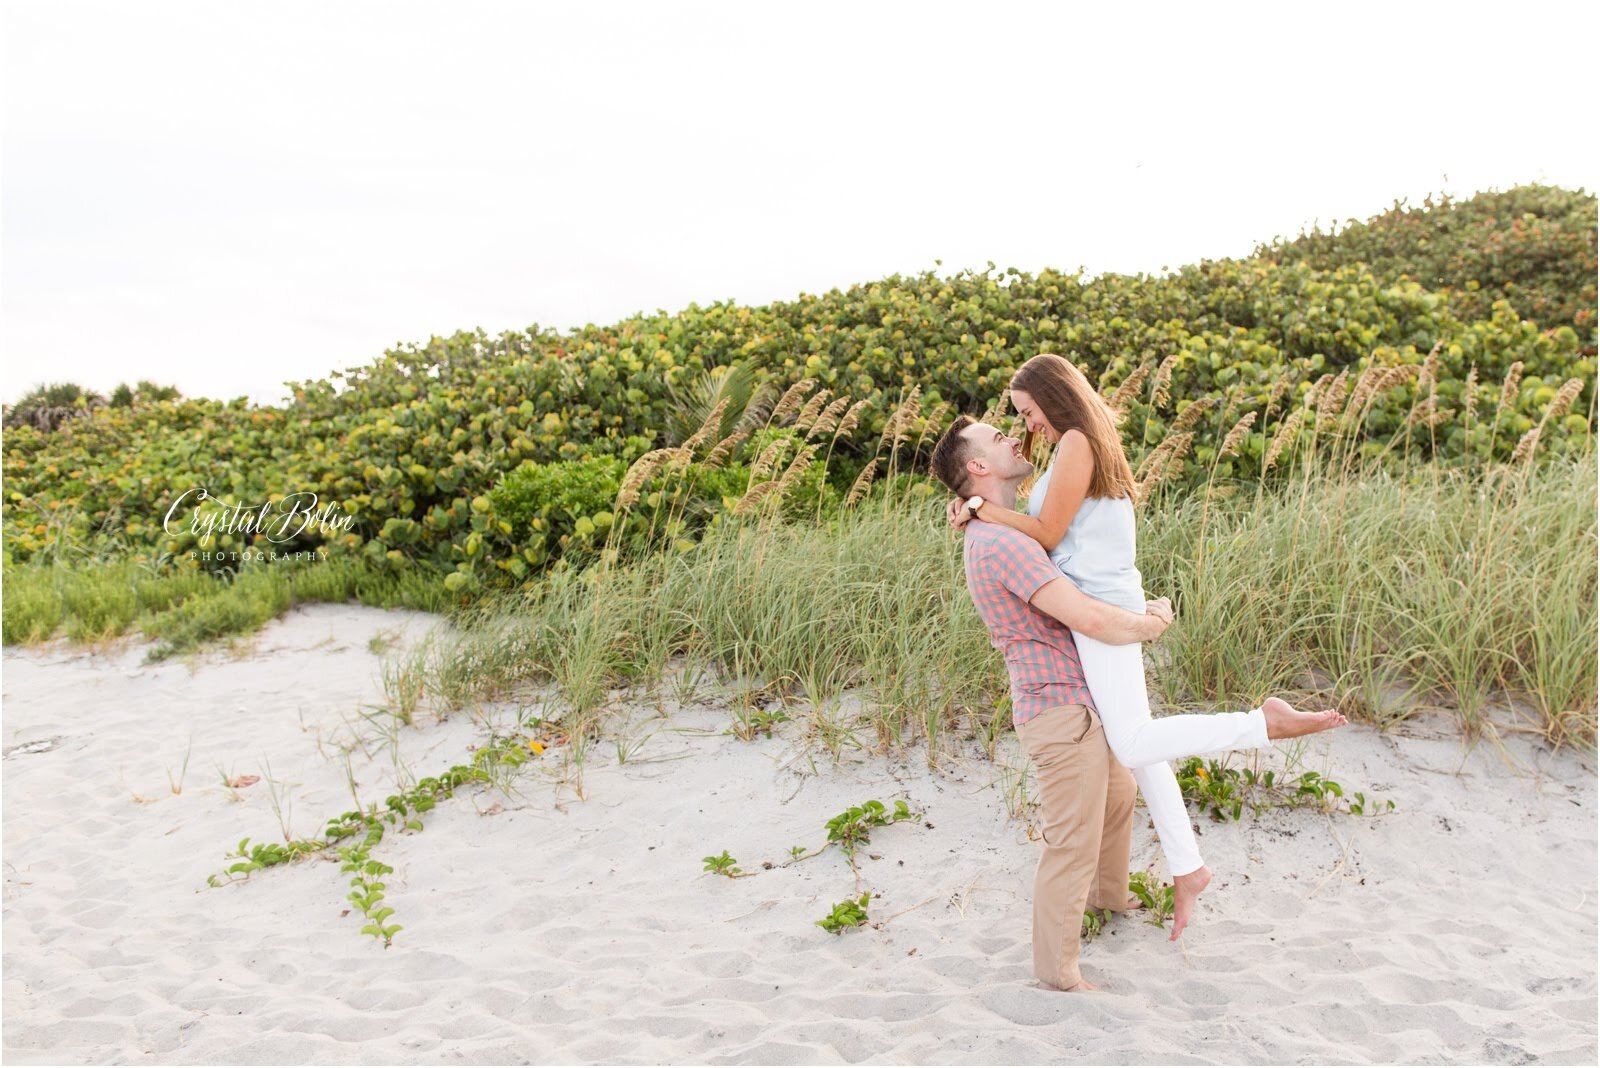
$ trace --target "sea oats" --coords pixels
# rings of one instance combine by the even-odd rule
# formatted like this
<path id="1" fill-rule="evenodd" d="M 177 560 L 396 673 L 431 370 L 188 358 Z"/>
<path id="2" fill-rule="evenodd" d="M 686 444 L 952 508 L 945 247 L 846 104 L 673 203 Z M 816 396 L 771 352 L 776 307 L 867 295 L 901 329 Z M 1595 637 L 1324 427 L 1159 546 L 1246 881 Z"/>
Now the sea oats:
<path id="1" fill-rule="evenodd" d="M 1358 377 L 1355 385 L 1351 390 L 1345 408 L 1345 414 L 1360 413 L 1376 390 L 1378 385 L 1386 376 L 1388 369 L 1380 364 L 1372 363 Z"/>
<path id="2" fill-rule="evenodd" d="M 1207 395 L 1191 403 L 1179 413 L 1178 417 L 1168 431 L 1168 435 L 1180 434 L 1196 425 L 1205 413 L 1216 406 L 1216 398 Z"/>
<path id="3" fill-rule="evenodd" d="M 921 411 L 922 399 L 922 386 L 918 384 L 912 387 L 901 407 L 904 413 L 904 419 L 908 422 L 917 418 Z"/>
<path id="4" fill-rule="evenodd" d="M 1273 412 L 1277 410 L 1284 395 L 1292 385 L 1294 381 L 1287 374 L 1278 376 L 1268 396 L 1264 419 L 1270 417 Z"/>
<path id="5" fill-rule="evenodd" d="M 752 510 L 768 497 L 778 490 L 778 481 L 774 479 L 752 484 L 745 494 L 741 497 L 732 510 L 733 514 L 744 514 Z"/>
<path id="6" fill-rule="evenodd" d="M 1165 441 L 1147 452 L 1141 459 L 1134 471 L 1135 482 L 1141 481 L 1162 454 Z"/>
<path id="7" fill-rule="evenodd" d="M 720 467 L 729 457 L 732 453 L 749 435 L 750 431 L 746 429 L 736 431 L 716 444 L 707 455 L 703 463 L 708 468 Z"/>
<path id="8" fill-rule="evenodd" d="M 929 434 L 942 432 L 945 421 L 952 410 L 952 406 L 948 402 L 940 401 L 935 407 L 925 414 L 922 424 L 922 428 L 918 435 L 917 448 L 920 449 L 923 442 Z"/>
<path id="9" fill-rule="evenodd" d="M 874 457 L 863 469 L 853 484 L 843 503 L 847 509 L 853 507 L 866 495 L 870 487 L 879 462 L 878 458 Z"/>
<path id="10" fill-rule="evenodd" d="M 901 415 L 900 409 L 896 408 L 889 415 L 879 439 L 876 451 L 881 453 L 896 437 L 898 429 L 898 425 Z"/>
<path id="11" fill-rule="evenodd" d="M 1333 379 L 1333 373 L 1323 373 L 1311 386 L 1304 395 L 1302 402 L 1307 408 L 1314 408 L 1317 402 Z"/>
<path id="12" fill-rule="evenodd" d="M 1151 372 L 1150 362 L 1147 360 L 1139 365 L 1117 388 L 1107 402 L 1113 411 L 1122 412 L 1136 394 Z"/>
<path id="13" fill-rule="evenodd" d="M 1233 426 L 1225 437 L 1218 455 L 1219 460 L 1234 454 L 1246 437 L 1257 416 L 1257 412 L 1251 410 Z"/>
<path id="14" fill-rule="evenodd" d="M 1531 458 L 1538 444 L 1541 435 L 1542 423 L 1524 433 L 1519 441 L 1509 461 L 1514 464 L 1525 461 Z"/>
<path id="15" fill-rule="evenodd" d="M 810 444 L 801 449 L 778 480 L 778 492 L 787 493 L 804 474 L 811 464 L 820 448 L 820 444 Z"/>
<path id="16" fill-rule="evenodd" d="M 1186 451 L 1192 443 L 1195 433 L 1188 431 L 1176 431 L 1168 433 L 1156 447 L 1146 454 L 1135 473 L 1136 482 L 1164 467 L 1175 452 Z"/>
<path id="17" fill-rule="evenodd" d="M 827 406 L 817 418 L 807 436 L 812 437 L 819 437 L 832 433 L 835 429 L 846 409 L 850 407 L 852 402 L 850 396 L 840 396 Z"/>
<path id="18" fill-rule="evenodd" d="M 1401 365 L 1388 368 L 1383 374 L 1377 377 L 1364 405 L 1369 407 L 1390 390 L 1410 382 L 1417 369 L 1409 365 Z"/>
<path id="19" fill-rule="evenodd" d="M 640 490 L 648 481 L 668 460 L 677 450 L 670 448 L 663 448 L 644 453 L 627 471 L 620 487 L 615 507 L 620 511 L 631 507 L 637 500 Z"/>
<path id="20" fill-rule="evenodd" d="M 1159 365 L 1155 375 L 1151 405 L 1152 410 L 1157 410 L 1164 406 L 1170 400 L 1170 384 L 1173 371 L 1178 357 L 1177 352 L 1167 356 Z M 1280 378 L 1280 383 L 1288 380 L 1285 378 Z"/>
<path id="21" fill-rule="evenodd" d="M 1515 404 L 1518 397 L 1521 378 L 1524 364 L 1520 361 L 1516 361 L 1511 365 L 1503 382 L 1496 417 L 1508 409 L 1514 410 Z"/>
<path id="22" fill-rule="evenodd" d="M 870 400 L 864 399 L 853 405 L 840 421 L 838 428 L 834 435 L 834 440 L 848 440 L 858 425 L 861 413 L 870 404 Z"/>
<path id="23" fill-rule="evenodd" d="M 1263 463 L 1262 472 L 1267 473 L 1273 468 L 1280 455 L 1295 435 L 1304 413 L 1304 409 L 1296 409 L 1284 419 L 1268 447 Z"/>
<path id="24" fill-rule="evenodd" d="M 804 432 L 808 430 L 816 420 L 831 396 L 831 391 L 827 389 L 822 389 L 811 397 L 801 409 L 793 424 L 795 429 Z"/>
<path id="25" fill-rule="evenodd" d="M 692 451 L 709 438 L 719 429 L 723 415 L 731 401 L 729 397 L 721 397 L 701 425 L 683 444 L 684 448 Z"/>
<path id="26" fill-rule="evenodd" d="M 800 407 L 808 393 L 819 385 L 815 380 L 801 379 L 792 385 L 785 391 L 772 413 L 769 422 L 780 424 Z"/>
<path id="27" fill-rule="evenodd" d="M 1419 379 L 1419 388 L 1423 378 L 1430 383 L 1437 383 L 1440 360 L 1438 355 L 1445 341 L 1441 339 L 1434 344 L 1426 356 L 1422 366 L 1421 375 Z"/>
<path id="28" fill-rule="evenodd" d="M 891 444 L 897 448 L 905 440 L 910 424 L 921 411 L 921 386 L 919 384 L 912 387 L 905 399 L 890 417 L 879 443 L 878 451 Z"/>
<path id="29" fill-rule="evenodd" d="M 670 474 L 679 474 L 693 461 L 693 451 L 684 445 L 669 451 L 662 469 Z"/>
<path id="30" fill-rule="evenodd" d="M 1341 410 L 1348 389 L 1349 369 L 1345 367 L 1338 374 L 1320 395 L 1317 408 L 1317 422 L 1320 427 L 1332 421 L 1333 414 Z"/>
<path id="31" fill-rule="evenodd" d="M 1437 394 L 1435 384 L 1430 382 L 1428 392 L 1416 402 L 1408 413 L 1406 423 L 1408 427 L 1419 425 L 1432 426 L 1436 424 L 1437 412 Z"/>
<path id="32" fill-rule="evenodd" d="M 1573 378 L 1566 381 L 1554 397 L 1541 420 L 1541 424 L 1562 418 L 1572 406 L 1577 397 L 1581 392 L 1585 384 L 1583 380 L 1577 378 Z"/>
<path id="33" fill-rule="evenodd" d="M 1183 432 L 1168 436 L 1140 467 L 1148 472 L 1140 481 L 1137 488 L 1137 495 L 1142 500 L 1147 498 L 1151 491 L 1162 482 L 1181 475 L 1184 461 L 1195 438 L 1194 432 Z"/>
<path id="34" fill-rule="evenodd" d="M 1470 368 L 1463 387 L 1463 424 L 1471 424 L 1474 418 L 1478 400 L 1477 393 L 1477 369 L 1475 364 Z"/>
<path id="35" fill-rule="evenodd" d="M 769 477 L 793 439 L 783 437 L 769 443 L 761 452 L 752 466 L 750 473 L 750 481 L 752 485 Z"/>
<path id="36" fill-rule="evenodd" d="M 994 403 L 986 409 L 979 422 L 994 426 L 996 422 L 1009 408 L 1010 398 L 1010 389 L 1008 385 L 1000 394 Z"/>

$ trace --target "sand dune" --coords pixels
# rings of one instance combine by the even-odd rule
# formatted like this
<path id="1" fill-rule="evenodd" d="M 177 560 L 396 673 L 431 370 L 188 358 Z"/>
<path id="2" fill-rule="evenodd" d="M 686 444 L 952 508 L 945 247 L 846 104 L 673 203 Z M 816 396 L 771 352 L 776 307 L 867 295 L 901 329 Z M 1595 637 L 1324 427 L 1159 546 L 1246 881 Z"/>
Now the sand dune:
<path id="1" fill-rule="evenodd" d="M 1218 877 L 1179 946 L 1135 915 L 1116 919 L 1085 951 L 1085 972 L 1105 993 L 1067 996 L 1034 986 L 1029 969 L 1029 894 L 1036 847 L 1006 809 L 998 768 L 974 751 L 929 770 L 920 749 L 896 760 L 808 756 L 794 722 L 753 743 L 733 738 L 714 694 L 633 709 L 631 753 L 607 741 L 590 750 L 579 801 L 554 748 L 525 768 L 513 793 L 468 788 L 429 815 L 425 832 L 389 835 L 375 855 L 396 869 L 386 883 L 401 931 L 390 949 L 360 934 L 337 863 L 313 858 L 214 889 L 206 885 L 240 837 L 316 836 L 326 818 L 352 807 L 342 748 L 364 799 L 387 795 L 398 774 L 428 775 L 463 761 L 489 728 L 516 722 L 511 704 L 461 711 L 382 739 L 358 711 L 383 700 L 373 635 L 414 642 L 436 621 L 416 613 L 320 605 L 298 609 L 261 631 L 248 654 L 142 666 L 142 643 L 88 653 L 63 646 L 4 652 L 4 1057 L 9 1063 L 842 1063 L 1524 1063 L 1596 1061 L 1596 782 L 1594 758 L 1521 743 L 1466 751 L 1449 725 L 1415 721 L 1387 736 L 1359 725 L 1309 743 L 1299 763 L 1399 806 L 1381 819 L 1280 810 L 1233 825 L 1201 820 L 1202 846 Z M 867 798 L 908 801 L 922 818 L 875 831 L 860 873 L 876 926 L 832 936 L 813 924 L 857 886 L 838 850 L 786 867 L 789 846 L 821 846 L 827 818 Z M 753 877 L 731 880 L 702 873 L 701 857 L 728 850 Z M 1159 852 L 1140 818 L 1133 861 L 1154 864 Z M 264 780 L 231 792 L 220 779 L 250 774 Z M 169 786 L 192 743 L 181 794 Z M 1022 764 L 1010 735 L 1001 758 Z"/>

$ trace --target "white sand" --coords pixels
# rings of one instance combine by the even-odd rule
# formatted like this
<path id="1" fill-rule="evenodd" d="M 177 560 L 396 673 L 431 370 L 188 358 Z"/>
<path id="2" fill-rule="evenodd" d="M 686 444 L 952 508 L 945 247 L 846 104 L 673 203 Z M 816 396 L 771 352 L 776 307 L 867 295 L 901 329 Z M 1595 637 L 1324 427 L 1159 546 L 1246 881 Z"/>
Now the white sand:
<path id="1" fill-rule="evenodd" d="M 306 837 L 351 805 L 338 746 L 369 728 L 356 712 L 383 699 L 370 637 L 385 629 L 417 639 L 434 621 L 420 614 L 325 606 L 297 609 L 256 636 L 253 655 L 141 666 L 143 644 L 91 655 L 62 646 L 4 653 L 4 748 L 59 738 L 47 751 L 10 753 L 4 761 L 3 1052 L 6 1062 L 232 1063 L 737 1062 L 1011 1063 L 1596 1062 L 1596 777 L 1593 757 L 1511 745 L 1518 772 L 1491 746 L 1467 753 L 1450 729 L 1410 725 L 1387 737 L 1355 726 L 1306 746 L 1302 764 L 1399 806 L 1381 820 L 1283 810 L 1227 826 L 1202 820 L 1202 846 L 1218 877 L 1178 947 L 1134 913 L 1085 948 L 1085 970 L 1107 993 L 1064 996 L 1035 986 L 1029 967 L 1029 900 L 1036 845 L 1006 812 L 996 767 L 975 754 L 929 772 L 919 749 L 901 760 L 807 758 L 795 723 L 751 744 L 722 733 L 730 716 L 714 704 L 637 711 L 638 750 L 621 766 L 609 740 L 591 750 L 582 802 L 558 782 L 561 752 L 550 751 L 519 780 L 520 796 L 469 788 L 431 814 L 425 832 L 390 836 L 374 855 L 395 867 L 387 897 L 404 929 L 388 950 L 359 932 L 337 863 L 312 859 L 208 890 L 238 838 L 281 838 L 265 781 L 228 795 L 215 768 L 281 779 L 292 831 Z M 826 818 L 865 798 L 907 799 L 927 820 L 877 830 L 862 869 L 874 919 L 889 923 L 832 936 L 812 924 L 855 887 L 837 849 L 792 867 L 760 870 L 796 844 L 821 845 Z M 516 708 L 500 705 L 409 728 L 398 737 L 400 764 L 423 776 L 462 762 L 489 722 L 513 723 Z M 352 761 L 364 799 L 389 794 L 396 763 L 384 744 Z M 728 849 L 755 877 L 730 881 L 701 873 L 701 857 Z M 1159 855 L 1140 813 L 1133 849 L 1136 866 Z M 168 786 L 193 738 L 181 795 Z M 1021 763 L 1009 734 L 1001 757 Z"/>

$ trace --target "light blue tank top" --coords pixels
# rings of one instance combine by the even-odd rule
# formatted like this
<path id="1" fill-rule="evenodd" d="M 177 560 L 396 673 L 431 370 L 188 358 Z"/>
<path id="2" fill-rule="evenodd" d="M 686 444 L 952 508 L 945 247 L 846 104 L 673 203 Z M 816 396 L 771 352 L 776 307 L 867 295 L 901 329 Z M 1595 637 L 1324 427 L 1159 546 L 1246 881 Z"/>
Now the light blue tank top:
<path id="1" fill-rule="evenodd" d="M 1131 497 L 1107 498 L 1085 497 L 1065 535 L 1050 553 L 1051 560 L 1062 573 L 1086 594 L 1134 612 L 1145 612 L 1145 599 L 1141 575 L 1135 564 L 1135 519 Z M 1044 502 L 1054 464 L 1054 458 L 1051 465 L 1039 478 L 1029 493 L 1027 513 L 1037 518 Z"/>

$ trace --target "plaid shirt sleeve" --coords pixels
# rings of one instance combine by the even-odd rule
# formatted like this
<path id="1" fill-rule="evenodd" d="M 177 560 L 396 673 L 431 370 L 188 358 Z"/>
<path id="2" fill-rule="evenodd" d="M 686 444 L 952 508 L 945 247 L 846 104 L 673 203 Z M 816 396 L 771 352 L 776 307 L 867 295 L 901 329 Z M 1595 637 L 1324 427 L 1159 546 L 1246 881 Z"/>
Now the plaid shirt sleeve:
<path id="1" fill-rule="evenodd" d="M 1039 543 L 1021 533 L 1013 532 L 1014 536 L 997 538 L 990 546 L 992 555 L 990 562 L 994 574 L 1007 589 L 1025 602 L 1031 602 L 1032 597 L 1047 583 L 1062 576 Z"/>

